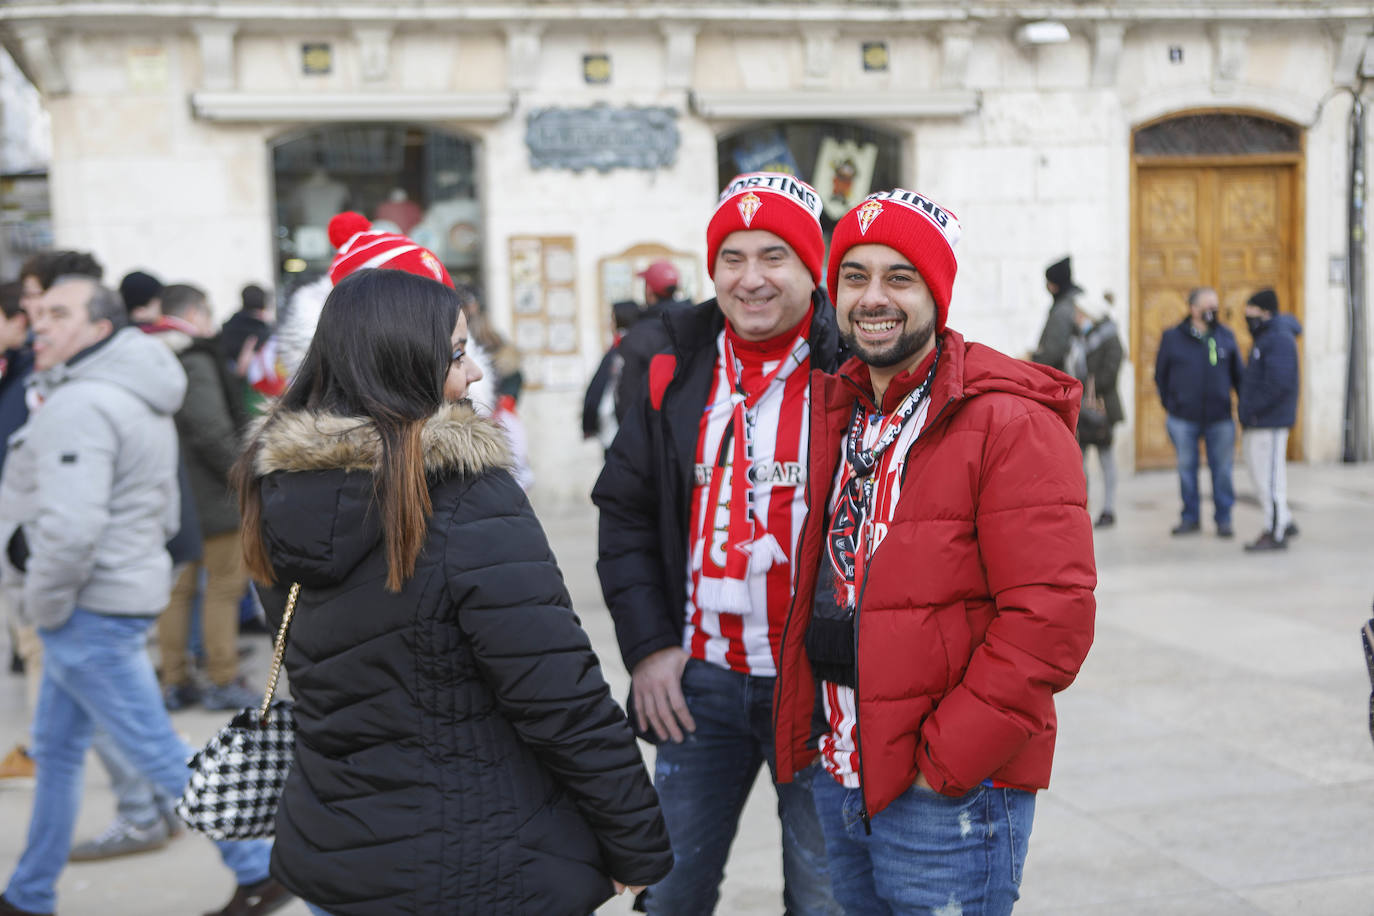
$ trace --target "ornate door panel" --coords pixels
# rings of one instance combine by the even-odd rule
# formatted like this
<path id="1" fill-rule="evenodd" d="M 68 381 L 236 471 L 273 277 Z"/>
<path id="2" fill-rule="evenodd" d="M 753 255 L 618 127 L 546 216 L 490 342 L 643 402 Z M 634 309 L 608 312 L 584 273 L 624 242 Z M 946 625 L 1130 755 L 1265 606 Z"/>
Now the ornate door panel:
<path id="1" fill-rule="evenodd" d="M 1141 166 L 1137 172 L 1134 351 L 1136 362 L 1136 464 L 1139 469 L 1170 467 L 1176 462 L 1165 428 L 1165 416 L 1153 382 L 1154 365 L 1163 332 L 1187 316 L 1186 296 L 1194 286 L 1213 286 L 1219 291 L 1222 319 L 1235 333 L 1243 354 L 1251 342 L 1244 322 L 1244 301 L 1258 288 L 1273 285 L 1286 311 L 1293 308 L 1294 214 L 1294 167 L 1287 165 L 1251 167 Z"/>

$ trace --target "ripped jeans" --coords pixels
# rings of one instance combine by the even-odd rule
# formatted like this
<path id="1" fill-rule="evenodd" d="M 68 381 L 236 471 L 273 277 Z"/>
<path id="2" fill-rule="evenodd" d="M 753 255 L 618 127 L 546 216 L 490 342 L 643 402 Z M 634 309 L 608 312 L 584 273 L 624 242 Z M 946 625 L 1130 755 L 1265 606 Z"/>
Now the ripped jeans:
<path id="1" fill-rule="evenodd" d="M 824 832 L 835 895 L 850 916 L 885 916 L 913 914 L 924 916 L 1009 916 L 1018 897 L 1035 807 L 1034 792 L 979 786 L 957 799 L 913 786 L 871 819 L 872 835 L 865 834 L 858 789 L 845 789 L 822 769 L 814 778 L 813 793 Z"/>

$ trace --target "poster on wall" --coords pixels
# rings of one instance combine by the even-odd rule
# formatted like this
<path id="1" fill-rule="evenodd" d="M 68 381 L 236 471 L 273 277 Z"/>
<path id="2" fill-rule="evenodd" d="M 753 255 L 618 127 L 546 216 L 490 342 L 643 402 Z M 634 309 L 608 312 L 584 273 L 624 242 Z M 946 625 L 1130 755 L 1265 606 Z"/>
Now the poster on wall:
<path id="1" fill-rule="evenodd" d="M 740 173 L 763 171 L 782 172 L 794 175 L 798 174 L 798 166 L 782 132 L 777 129 L 769 134 L 757 139 L 734 153 L 734 158 Z"/>
<path id="2" fill-rule="evenodd" d="M 812 183 L 822 196 L 826 215 L 836 221 L 870 194 L 879 147 L 874 143 L 860 144 L 852 140 L 839 141 L 832 137 L 824 137 L 820 144 Z"/>
<path id="3" fill-rule="evenodd" d="M 522 357 L 526 385 L 531 388 L 563 391 L 583 385 L 580 363 L 576 355 L 578 340 L 576 297 L 576 263 L 574 241 L 570 236 L 523 237 L 509 238 L 513 340 Z"/>

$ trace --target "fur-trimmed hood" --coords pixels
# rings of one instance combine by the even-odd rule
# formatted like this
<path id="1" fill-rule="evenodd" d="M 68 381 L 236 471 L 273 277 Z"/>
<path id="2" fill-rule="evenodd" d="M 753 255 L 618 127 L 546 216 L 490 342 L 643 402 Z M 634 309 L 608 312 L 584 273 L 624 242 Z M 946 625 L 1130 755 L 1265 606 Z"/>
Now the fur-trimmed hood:
<path id="1" fill-rule="evenodd" d="M 260 426 L 260 446 L 255 457 L 255 471 L 260 477 L 278 471 L 374 471 L 380 458 L 380 440 L 368 419 L 302 411 L 283 411 L 264 419 Z M 420 438 L 427 472 L 437 477 L 454 473 L 477 474 L 487 469 L 511 467 L 509 448 L 498 428 L 467 404 L 447 404 L 426 421 Z"/>
<path id="2" fill-rule="evenodd" d="M 270 415 L 256 434 L 255 470 L 261 481 L 261 532 L 278 581 L 298 582 L 309 588 L 326 588 L 343 580 L 380 542 L 382 531 L 376 505 L 373 474 L 382 453 L 375 428 L 367 419 L 291 410 Z M 453 477 L 471 477 L 510 467 L 509 450 L 500 431 L 466 404 L 446 405 L 425 422 L 420 439 L 425 465 L 433 487 Z"/>

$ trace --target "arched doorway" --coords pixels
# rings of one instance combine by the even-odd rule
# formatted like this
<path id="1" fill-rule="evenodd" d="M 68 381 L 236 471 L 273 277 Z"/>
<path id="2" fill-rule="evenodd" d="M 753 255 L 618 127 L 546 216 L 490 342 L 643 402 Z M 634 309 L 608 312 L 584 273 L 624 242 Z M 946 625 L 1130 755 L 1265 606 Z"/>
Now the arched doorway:
<path id="1" fill-rule="evenodd" d="M 476 142 L 424 126 L 367 124 L 318 126 L 284 135 L 272 143 L 276 225 L 275 252 L 282 290 L 325 272 L 335 252 L 326 235 L 329 218 L 343 210 L 357 210 L 372 219 L 375 226 L 402 232 L 436 253 L 456 282 L 480 286 L 482 219 L 476 176 Z"/>
<path id="2" fill-rule="evenodd" d="M 718 141 L 718 186 L 722 187 L 736 174 L 754 171 L 781 171 L 794 174 L 816 187 L 825 202 L 822 225 L 827 240 L 837 220 L 872 191 L 888 189 L 900 185 L 901 140 L 899 136 L 853 122 L 813 120 L 797 120 L 755 125 L 720 137 Z"/>
<path id="3" fill-rule="evenodd" d="M 1222 319 L 1235 334 L 1244 354 L 1251 343 L 1244 319 L 1244 301 L 1260 287 L 1274 287 L 1283 309 L 1302 317 L 1302 186 L 1303 136 L 1298 125 L 1250 112 L 1211 111 L 1176 114 L 1138 127 L 1133 134 L 1132 272 L 1134 283 L 1132 335 L 1136 369 L 1136 468 L 1171 467 L 1176 463 L 1152 376 L 1162 332 L 1186 318 L 1186 293 L 1196 286 L 1211 286 L 1219 292 Z M 1299 458 L 1301 436 L 1296 428 L 1289 441 L 1290 458 Z"/>

